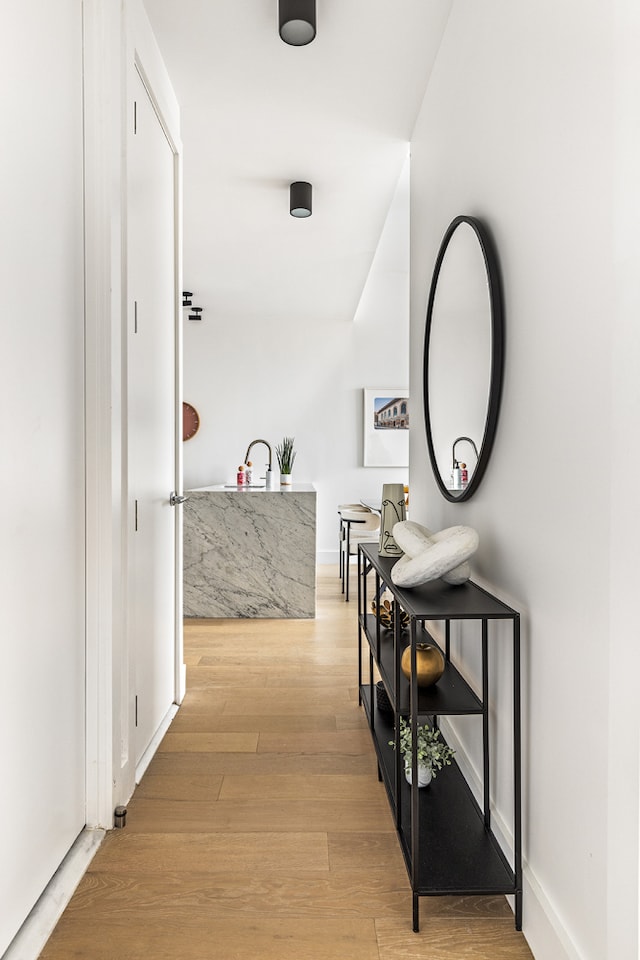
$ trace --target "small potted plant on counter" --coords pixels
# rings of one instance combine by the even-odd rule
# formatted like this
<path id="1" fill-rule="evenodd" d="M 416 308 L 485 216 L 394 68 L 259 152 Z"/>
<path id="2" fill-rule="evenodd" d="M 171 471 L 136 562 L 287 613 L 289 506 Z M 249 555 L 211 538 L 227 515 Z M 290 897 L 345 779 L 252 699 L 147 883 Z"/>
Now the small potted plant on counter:
<path id="1" fill-rule="evenodd" d="M 284 437 L 282 443 L 276 446 L 276 456 L 278 461 L 280 472 L 280 481 L 281 485 L 290 485 L 292 482 L 292 471 L 296 455 L 293 445 L 294 441 L 294 437 Z"/>
<path id="2" fill-rule="evenodd" d="M 417 732 L 418 787 L 427 786 L 443 766 L 450 765 L 454 751 L 440 739 L 440 731 L 435 728 L 418 724 Z M 400 749 L 405 765 L 405 777 L 410 785 L 412 781 L 412 746 L 411 725 L 400 716 Z M 388 742 L 395 748 L 395 739 Z"/>

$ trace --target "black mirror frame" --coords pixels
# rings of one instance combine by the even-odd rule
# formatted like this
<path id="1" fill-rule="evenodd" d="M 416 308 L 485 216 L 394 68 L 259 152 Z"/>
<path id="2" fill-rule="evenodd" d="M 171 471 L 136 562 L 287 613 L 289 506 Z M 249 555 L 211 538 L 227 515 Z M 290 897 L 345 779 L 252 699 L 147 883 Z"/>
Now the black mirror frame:
<path id="1" fill-rule="evenodd" d="M 504 313 L 501 280 L 497 257 L 492 239 L 486 227 L 477 218 L 462 215 L 455 218 L 448 227 L 442 240 L 434 268 L 428 301 L 423 360 L 423 398 L 427 441 L 432 470 L 440 491 L 449 502 L 459 503 L 469 499 L 477 489 L 486 469 L 495 437 L 502 392 L 504 357 Z M 437 464 L 432 436 L 428 389 L 429 381 L 429 349 L 437 284 L 442 264 L 450 241 L 455 231 L 463 223 L 467 223 L 474 230 L 482 251 L 487 275 L 491 316 L 491 366 L 487 412 L 484 432 L 479 451 L 477 464 L 467 487 L 457 496 L 445 486 Z"/>

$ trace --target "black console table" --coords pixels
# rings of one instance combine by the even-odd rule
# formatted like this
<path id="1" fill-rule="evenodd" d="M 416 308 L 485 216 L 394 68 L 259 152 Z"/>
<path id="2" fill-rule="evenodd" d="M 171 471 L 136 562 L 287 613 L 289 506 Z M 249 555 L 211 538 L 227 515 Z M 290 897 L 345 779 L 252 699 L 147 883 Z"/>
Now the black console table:
<path id="1" fill-rule="evenodd" d="M 454 587 L 439 580 L 409 590 L 396 587 L 390 578 L 395 559 L 379 557 L 377 544 L 365 543 L 358 546 L 359 702 L 364 706 L 377 755 L 379 776 L 386 789 L 413 892 L 413 930 L 419 931 L 419 896 L 450 895 L 513 895 L 515 899 L 515 927 L 522 928 L 520 634 L 520 614 L 471 581 Z M 512 622 L 513 696 L 513 849 L 511 863 L 505 855 L 491 829 L 489 738 L 489 621 L 507 620 Z M 482 725 L 483 761 L 483 803 L 480 807 L 456 762 L 442 770 L 428 788 L 411 787 L 406 780 L 399 745 L 399 717 L 410 718 L 414 743 L 420 718 L 438 727 L 439 716 L 477 715 Z M 481 621 L 482 668 L 481 693 L 477 695 L 455 667 L 450 656 L 450 623 L 456 620 Z M 437 642 L 427 631 L 425 621 L 444 621 L 445 674 L 430 688 L 417 687 L 415 651 L 417 642 Z M 408 629 L 403 630 L 397 615 L 393 630 L 383 628 L 369 606 L 387 587 L 399 606 L 409 617 Z M 373 668 L 378 670 L 393 712 L 378 709 Z M 408 681 L 400 669 L 401 655 L 408 644 L 412 647 L 412 677 Z M 364 678 L 363 651 L 368 648 L 368 678 Z M 413 783 L 417 783 L 417 763 L 414 750 Z M 388 743 L 395 740 L 395 749 Z"/>

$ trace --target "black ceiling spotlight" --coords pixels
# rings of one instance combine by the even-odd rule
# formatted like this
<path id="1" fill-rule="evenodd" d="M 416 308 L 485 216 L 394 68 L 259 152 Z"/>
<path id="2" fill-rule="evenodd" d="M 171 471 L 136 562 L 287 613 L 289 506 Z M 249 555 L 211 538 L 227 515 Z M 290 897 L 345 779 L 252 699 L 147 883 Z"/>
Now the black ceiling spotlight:
<path id="1" fill-rule="evenodd" d="M 295 217 L 300 218 L 310 217 L 312 213 L 312 187 L 310 183 L 302 181 L 298 181 L 290 184 L 290 214 Z"/>
<path id="2" fill-rule="evenodd" d="M 316 0 L 279 0 L 279 32 L 283 41 L 290 45 L 301 46 L 308 44 L 316 37 Z"/>

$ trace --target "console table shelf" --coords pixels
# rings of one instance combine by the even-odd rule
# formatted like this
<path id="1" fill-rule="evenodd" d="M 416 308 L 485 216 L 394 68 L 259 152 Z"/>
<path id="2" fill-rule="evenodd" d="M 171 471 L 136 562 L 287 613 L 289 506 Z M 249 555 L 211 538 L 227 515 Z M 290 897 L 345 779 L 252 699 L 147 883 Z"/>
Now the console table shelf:
<path id="1" fill-rule="evenodd" d="M 473 583 L 452 587 L 438 581 L 409 591 L 396 588 L 389 575 L 395 560 L 379 557 L 376 544 L 360 544 L 358 559 L 359 698 L 366 714 L 378 760 L 379 775 L 386 789 L 413 891 L 413 929 L 419 930 L 419 896 L 433 895 L 512 894 L 515 899 L 515 926 L 522 929 L 520 691 L 520 659 L 519 613 Z M 510 620 L 513 628 L 513 767 L 514 809 L 512 862 L 506 857 L 491 829 L 491 807 L 489 783 L 488 624 L 495 619 Z M 479 805 L 455 760 L 440 772 L 427 788 L 413 788 L 407 783 L 400 751 L 389 744 L 392 740 L 399 748 L 398 717 L 406 717 L 414 726 L 426 720 L 438 727 L 440 716 L 476 715 L 482 726 L 483 754 L 483 805 Z M 445 672 L 436 685 L 422 689 L 402 675 L 399 662 L 407 645 L 423 642 L 437 643 L 425 627 L 425 621 L 445 621 Z M 476 694 L 451 661 L 449 622 L 460 619 L 480 620 L 482 625 L 482 691 Z M 368 604 L 387 587 L 409 618 L 408 630 L 402 630 L 397 621 L 393 630 L 384 629 L 377 618 L 368 611 Z M 375 696 L 375 670 L 383 683 L 393 712 L 380 710 Z M 369 653 L 368 678 L 363 677 L 363 649 Z M 375 590 L 367 589 L 371 573 L 375 580 Z"/>
<path id="2" fill-rule="evenodd" d="M 418 712 L 425 715 L 464 714 L 473 714 L 482 713 L 483 707 L 481 701 L 451 662 L 447 659 L 444 673 L 436 685 L 429 688 L 418 688 Z M 382 679 L 387 690 L 393 690 L 395 661 L 393 632 L 388 630 L 376 633 L 376 618 L 370 613 L 366 618 L 363 634 L 372 647 L 372 652 Z M 398 693 L 396 707 L 398 713 L 407 717 L 410 712 L 410 683 L 402 674 Z M 417 642 L 437 642 L 421 624 L 417 629 Z M 410 641 L 407 633 L 403 632 L 400 641 L 401 645 L 400 656 Z"/>

